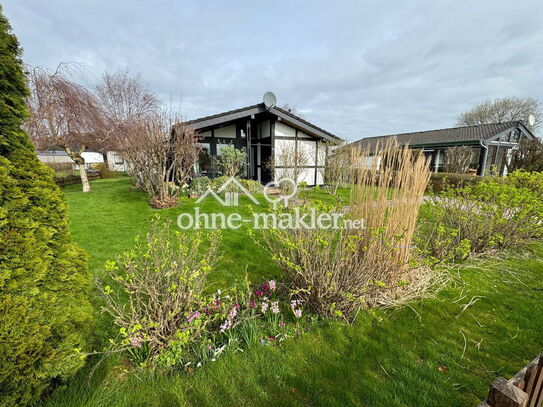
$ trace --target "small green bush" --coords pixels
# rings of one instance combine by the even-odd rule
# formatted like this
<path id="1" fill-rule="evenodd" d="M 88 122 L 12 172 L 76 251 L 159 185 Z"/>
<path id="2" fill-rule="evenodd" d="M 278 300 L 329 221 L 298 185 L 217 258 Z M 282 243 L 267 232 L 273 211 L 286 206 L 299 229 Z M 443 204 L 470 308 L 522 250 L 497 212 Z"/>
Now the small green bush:
<path id="1" fill-rule="evenodd" d="M 430 198 L 422 208 L 417 237 L 417 245 L 422 252 L 438 260 L 452 260 L 465 258 L 470 254 L 481 254 L 493 249 L 505 249 L 524 243 L 529 239 L 543 236 L 543 175 L 539 173 L 528 174 L 528 173 L 515 172 L 508 177 L 490 177 L 482 179 L 479 183 L 465 186 L 459 188 L 447 187 L 438 194 Z"/>
<path id="2" fill-rule="evenodd" d="M 66 218 L 66 207 L 60 191 L 53 182 L 52 171 L 39 162 L 29 137 L 20 128 L 27 114 L 23 99 L 28 95 L 18 43 L 0 9 L 0 113 L 0 406 L 27 405 L 33 403 L 51 384 L 68 378 L 84 364 L 84 360 L 76 353 L 76 349 L 85 350 L 92 327 L 92 309 L 88 300 L 90 278 L 84 253 L 72 242 Z"/>
<path id="3" fill-rule="evenodd" d="M 247 155 L 245 152 L 230 145 L 222 148 L 218 157 L 215 157 L 215 165 L 219 171 L 219 173 L 225 176 L 229 177 L 237 175 L 246 163 Z"/>
<path id="4" fill-rule="evenodd" d="M 428 185 L 428 189 L 433 192 L 439 193 L 439 192 L 448 187 L 461 187 L 465 185 L 475 184 L 483 180 L 483 177 L 475 176 L 467 174 L 463 174 L 449 173 L 440 172 L 436 173 L 431 173 L 430 178 Z"/>
<path id="5" fill-rule="evenodd" d="M 103 178 L 114 178 L 115 176 L 115 172 L 111 171 L 107 163 L 103 162 L 102 163 L 98 163 L 93 165 L 92 167 L 93 169 L 98 171 L 102 179 Z"/>
<path id="6" fill-rule="evenodd" d="M 235 178 L 239 183 L 252 194 L 259 194 L 263 193 L 263 186 L 257 181 L 247 179 L 239 178 Z M 224 176 L 220 176 L 222 177 L 215 178 L 211 180 L 210 186 L 215 192 L 219 189 L 228 181 L 230 177 Z M 241 190 L 238 186 L 232 183 L 227 186 L 223 192 L 241 192 Z"/>
<path id="7" fill-rule="evenodd" d="M 200 177 L 196 177 L 192 179 L 189 185 L 189 194 L 192 196 L 199 196 L 205 193 L 205 191 L 209 188 L 211 184 L 211 179 L 206 176 L 202 176 Z"/>

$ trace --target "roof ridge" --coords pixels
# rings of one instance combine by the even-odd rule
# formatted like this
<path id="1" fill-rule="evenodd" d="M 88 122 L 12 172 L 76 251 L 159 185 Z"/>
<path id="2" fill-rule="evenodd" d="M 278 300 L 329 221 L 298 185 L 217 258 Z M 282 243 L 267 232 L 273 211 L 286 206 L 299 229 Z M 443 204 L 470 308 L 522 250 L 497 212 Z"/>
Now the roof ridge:
<path id="1" fill-rule="evenodd" d="M 515 123 L 515 124 L 522 123 L 522 120 L 513 120 L 515 121 L 501 122 L 490 123 L 471 125 L 467 125 L 452 127 L 436 129 L 427 130 L 419 131 L 414 131 L 402 133 L 397 133 L 378 136 L 374 136 L 366 137 L 354 142 L 360 142 L 358 141 L 373 139 L 400 136 L 433 132 L 440 131 L 461 129 L 465 128 L 482 127 L 494 125 L 512 124 Z"/>
<path id="2" fill-rule="evenodd" d="M 189 120 L 183 122 L 183 123 L 188 124 L 195 123 L 201 121 L 207 120 L 215 117 L 233 113 L 257 107 L 260 105 L 263 105 L 263 103 L 260 103 L 256 104 L 250 105 L 243 107 L 226 111 L 206 116 L 204 116 Z"/>

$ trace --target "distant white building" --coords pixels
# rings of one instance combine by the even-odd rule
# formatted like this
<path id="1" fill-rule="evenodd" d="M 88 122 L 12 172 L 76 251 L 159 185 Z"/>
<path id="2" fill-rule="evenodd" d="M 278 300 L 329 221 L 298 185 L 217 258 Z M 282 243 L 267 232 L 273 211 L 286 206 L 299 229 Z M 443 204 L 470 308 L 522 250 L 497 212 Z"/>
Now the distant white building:
<path id="1" fill-rule="evenodd" d="M 83 153 L 82 156 L 85 161 L 85 167 L 88 169 L 92 169 L 93 165 L 101 163 L 107 162 L 108 166 L 111 171 L 126 171 L 126 165 L 122 156 L 118 153 L 113 151 L 109 151 L 105 154 L 97 152 L 88 151 Z M 38 151 L 37 154 L 39 160 L 45 163 L 53 164 L 58 163 L 58 164 L 69 163 L 73 165 L 73 169 L 77 169 L 75 162 L 70 158 L 64 150 L 48 150 L 46 151 Z"/>
<path id="2" fill-rule="evenodd" d="M 112 151 L 108 151 L 106 154 L 107 162 L 108 166 L 111 171 L 126 171 L 127 169 L 126 164 L 123 157 L 118 152 Z"/>

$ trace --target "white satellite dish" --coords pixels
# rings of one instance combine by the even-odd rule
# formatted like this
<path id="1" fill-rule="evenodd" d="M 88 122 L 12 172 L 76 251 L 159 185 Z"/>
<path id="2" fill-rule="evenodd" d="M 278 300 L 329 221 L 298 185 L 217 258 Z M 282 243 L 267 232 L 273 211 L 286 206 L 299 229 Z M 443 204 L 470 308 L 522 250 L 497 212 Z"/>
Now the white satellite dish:
<path id="1" fill-rule="evenodd" d="M 269 110 L 271 108 L 276 106 L 277 99 L 273 92 L 266 92 L 263 97 L 263 102 L 267 110 L 268 109 Z"/>
<path id="2" fill-rule="evenodd" d="M 535 116 L 533 114 L 529 114 L 528 119 L 528 123 L 531 127 L 532 126 L 535 124 Z"/>

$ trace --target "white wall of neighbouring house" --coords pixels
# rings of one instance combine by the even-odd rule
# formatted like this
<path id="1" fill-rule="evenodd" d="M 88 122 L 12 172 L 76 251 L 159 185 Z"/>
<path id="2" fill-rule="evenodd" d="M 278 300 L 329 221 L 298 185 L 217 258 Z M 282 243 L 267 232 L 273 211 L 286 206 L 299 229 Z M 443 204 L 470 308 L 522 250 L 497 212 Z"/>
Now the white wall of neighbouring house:
<path id="1" fill-rule="evenodd" d="M 77 169 L 75 164 L 73 160 L 63 151 L 39 151 L 38 154 L 38 159 L 45 163 L 73 163 L 75 169 Z M 82 155 L 85 161 L 85 168 L 91 168 L 93 164 L 101 163 L 104 162 L 103 154 L 96 152 L 83 152 Z"/>
<path id="2" fill-rule="evenodd" d="M 127 166 L 125 161 L 123 157 L 117 152 L 113 151 L 108 151 L 107 154 L 106 152 L 108 168 L 112 171 L 125 171 L 127 170 Z"/>

